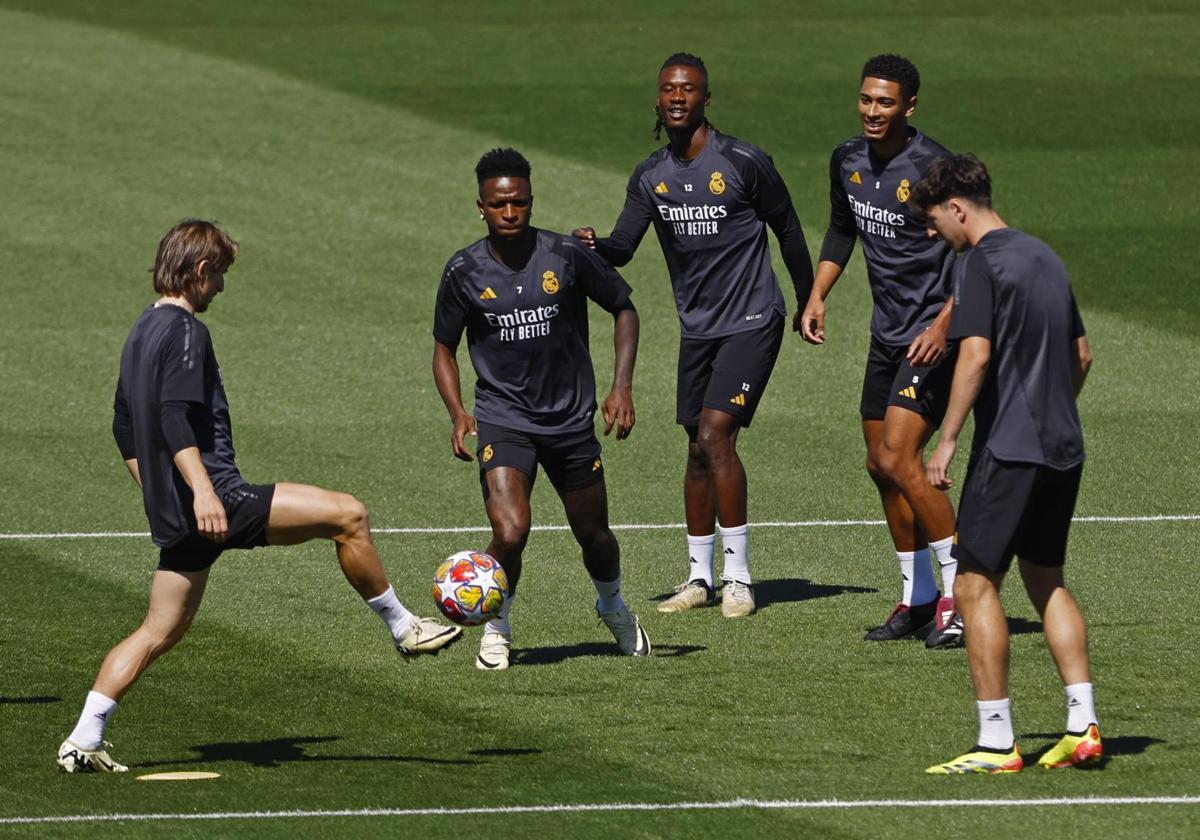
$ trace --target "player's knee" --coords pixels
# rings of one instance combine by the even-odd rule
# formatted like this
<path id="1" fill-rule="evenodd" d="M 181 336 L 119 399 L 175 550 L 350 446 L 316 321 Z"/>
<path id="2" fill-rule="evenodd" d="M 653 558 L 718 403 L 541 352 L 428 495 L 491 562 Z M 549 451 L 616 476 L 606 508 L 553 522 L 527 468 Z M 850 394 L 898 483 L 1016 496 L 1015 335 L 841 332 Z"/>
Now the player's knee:
<path id="1" fill-rule="evenodd" d="M 887 481 L 896 485 L 902 485 L 908 482 L 914 473 L 915 465 L 911 456 L 901 451 L 882 446 L 877 457 L 878 470 Z"/>
<path id="2" fill-rule="evenodd" d="M 723 430 L 710 427 L 701 427 L 697 440 L 697 446 L 706 465 L 725 460 L 733 456 L 734 452 L 734 438 Z"/>
<path id="3" fill-rule="evenodd" d="M 493 542 L 503 554 L 519 554 L 524 548 L 528 538 L 530 528 L 529 521 L 514 517 L 502 520 L 493 524 Z"/>
<path id="4" fill-rule="evenodd" d="M 337 526 L 341 533 L 342 538 L 350 539 L 369 533 L 369 514 L 364 504 L 355 497 L 347 494 L 341 494 L 338 501 L 338 513 Z"/>

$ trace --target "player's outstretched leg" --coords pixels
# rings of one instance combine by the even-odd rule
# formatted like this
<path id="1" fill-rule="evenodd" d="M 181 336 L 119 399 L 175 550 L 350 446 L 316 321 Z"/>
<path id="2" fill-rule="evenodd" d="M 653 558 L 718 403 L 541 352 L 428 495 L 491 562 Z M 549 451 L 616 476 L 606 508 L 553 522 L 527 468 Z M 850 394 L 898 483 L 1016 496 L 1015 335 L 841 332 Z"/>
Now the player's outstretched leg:
<path id="1" fill-rule="evenodd" d="M 401 604 L 389 582 L 371 538 L 367 510 L 360 501 L 351 495 L 309 485 L 278 483 L 275 488 L 268 522 L 267 537 L 269 545 L 293 545 L 316 539 L 329 539 L 334 542 L 340 566 L 350 584 L 387 625 L 397 649 L 402 655 L 435 654 L 461 636 L 462 628 L 445 626 L 432 619 L 415 616 Z"/>
<path id="2" fill-rule="evenodd" d="M 531 524 L 530 496 L 532 485 L 529 476 L 514 467 L 495 467 L 485 473 L 486 491 L 485 508 L 492 527 L 492 539 L 486 551 L 499 562 L 504 569 L 509 583 L 509 594 L 498 617 L 485 624 L 475 667 L 481 670 L 504 670 L 509 667 L 512 635 L 510 612 L 522 571 L 522 554 L 529 535 Z"/>
<path id="3" fill-rule="evenodd" d="M 621 595 L 622 576 L 618 541 L 609 526 L 606 486 L 602 479 L 581 488 L 560 491 L 569 524 L 582 552 L 583 561 L 597 592 L 596 611 L 613 635 L 622 654 L 632 656 L 648 656 L 651 650 L 650 641 L 637 616 L 629 610 Z"/>
<path id="4" fill-rule="evenodd" d="M 1042 620 L 1047 642 L 1063 683 L 1067 704 L 1066 734 L 1058 742 L 1039 758 L 1039 766 L 1050 769 L 1094 764 L 1103 758 L 1103 748 L 1096 716 L 1091 679 L 1086 626 L 1077 604 L 1064 584 L 1062 566 L 1039 566 L 1021 559 L 1020 570 L 1028 595 Z"/>
<path id="5" fill-rule="evenodd" d="M 114 761 L 105 750 L 104 731 L 119 702 L 152 662 L 175 645 L 186 633 L 201 603 L 209 572 L 207 568 L 199 571 L 187 572 L 158 569 L 152 580 L 148 611 L 141 625 L 107 654 L 74 729 L 58 749 L 57 764 L 67 772 L 124 772 L 129 768 Z"/>

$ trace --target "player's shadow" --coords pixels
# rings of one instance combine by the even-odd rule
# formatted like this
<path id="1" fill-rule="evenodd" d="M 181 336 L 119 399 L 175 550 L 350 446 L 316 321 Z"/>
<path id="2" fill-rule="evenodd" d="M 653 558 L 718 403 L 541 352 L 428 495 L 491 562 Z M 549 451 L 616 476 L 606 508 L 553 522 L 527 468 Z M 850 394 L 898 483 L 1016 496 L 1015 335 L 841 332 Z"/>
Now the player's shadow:
<path id="1" fill-rule="evenodd" d="M 62 702 L 62 698 L 57 696 L 28 696 L 16 697 L 0 696 L 0 705 L 23 705 L 46 704 Z"/>
<path id="2" fill-rule="evenodd" d="M 1010 635 L 1039 634 L 1044 631 L 1043 624 L 1039 621 L 1033 621 L 1022 618 L 1007 616 L 1008 631 Z"/>
<path id="3" fill-rule="evenodd" d="M 869 587 L 833 584 L 818 584 L 804 578 L 784 578 L 758 581 L 754 583 L 756 609 L 761 609 L 775 603 L 799 602 L 821 598 L 832 597 L 845 593 L 862 594 L 877 593 L 877 589 Z M 674 596 L 674 591 L 653 596 L 648 600 L 660 602 Z"/>
<path id="4" fill-rule="evenodd" d="M 513 756 L 540 755 L 544 751 L 534 748 L 488 748 L 468 751 L 468 755 L 483 757 L 502 757 Z"/>
<path id="5" fill-rule="evenodd" d="M 1103 749 L 1104 754 L 1098 762 L 1077 769 L 1084 770 L 1103 769 L 1114 756 L 1137 755 L 1146 751 L 1151 745 L 1165 743 L 1165 740 L 1146 736 L 1124 736 L 1110 737 L 1102 735 Z M 1060 731 L 1055 733 L 1027 733 L 1021 736 L 1022 739 L 1046 739 L 1052 742 L 1043 750 L 1026 759 L 1027 765 L 1031 765 L 1063 735 Z"/>
<path id="6" fill-rule="evenodd" d="M 572 645 L 519 649 L 512 649 L 513 664 L 528 665 L 548 665 L 557 664 L 573 658 L 595 656 L 620 656 L 619 652 L 613 643 L 583 643 Z M 706 650 L 706 646 L 688 645 L 665 645 L 653 644 L 651 656 L 670 657 L 685 656 L 695 652 Z"/>
<path id="7" fill-rule="evenodd" d="M 286 763 L 299 762 L 379 762 L 420 763 L 444 765 L 477 765 L 484 762 L 467 759 L 455 759 L 400 755 L 310 755 L 305 748 L 309 744 L 322 744 L 340 740 L 340 736 L 310 736 L 305 737 L 280 738 L 261 741 L 225 742 L 189 746 L 197 755 L 189 758 L 140 763 L 139 768 L 196 764 L 206 765 L 221 762 L 242 762 L 259 768 L 274 768 Z"/>

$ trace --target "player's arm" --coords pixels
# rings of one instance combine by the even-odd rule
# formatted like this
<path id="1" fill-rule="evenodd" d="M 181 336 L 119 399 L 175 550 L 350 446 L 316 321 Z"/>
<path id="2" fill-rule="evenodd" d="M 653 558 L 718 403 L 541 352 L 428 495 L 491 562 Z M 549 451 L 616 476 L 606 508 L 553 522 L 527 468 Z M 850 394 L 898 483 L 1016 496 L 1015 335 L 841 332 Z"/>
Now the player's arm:
<path id="1" fill-rule="evenodd" d="M 451 445 L 453 455 L 460 460 L 473 461 L 473 456 L 465 444 L 466 435 L 476 435 L 476 420 L 463 406 L 461 394 L 461 377 L 456 353 L 463 333 L 466 328 L 470 311 L 454 266 L 458 264 L 453 257 L 443 271 L 437 294 L 435 305 L 433 334 L 435 341 L 432 368 L 436 386 L 452 421 Z"/>
<path id="2" fill-rule="evenodd" d="M 955 367 L 948 406 L 937 447 L 926 465 L 927 476 L 932 486 L 947 490 L 952 484 L 947 473 L 957 447 L 958 436 L 984 384 L 989 366 L 993 333 L 993 308 L 994 294 L 992 280 L 983 258 L 975 253 L 967 257 L 964 269 L 956 275 L 958 304 L 954 309 L 950 333 L 952 337 L 960 339 L 958 360 Z"/>
<path id="3" fill-rule="evenodd" d="M 857 228 L 847 195 L 841 181 L 841 158 L 839 151 L 835 151 L 830 163 L 830 222 L 823 240 L 812 290 L 807 303 L 793 326 L 793 330 L 799 330 L 805 340 L 813 344 L 823 344 L 825 339 L 826 300 L 842 273 L 852 254 L 857 235 Z"/>
<path id="4" fill-rule="evenodd" d="M 1083 323 L 1075 300 L 1072 293 L 1071 301 L 1073 322 L 1072 329 L 1072 335 L 1074 339 L 1076 352 L 1071 356 L 1071 374 L 1074 393 L 1077 399 L 1081 391 L 1093 361 L 1093 357 L 1087 340 Z"/>
<path id="5" fill-rule="evenodd" d="M 125 465 L 136 483 L 141 486 L 140 472 L 137 463 L 134 431 L 131 414 L 124 393 L 121 381 L 119 379 L 114 398 L 114 414 L 112 428 L 113 436 Z"/>
<path id="6" fill-rule="evenodd" d="M 813 284 L 813 268 L 805 237 L 787 187 L 770 157 L 760 150 L 750 149 L 746 159 L 748 163 L 742 174 L 749 191 L 749 198 L 758 215 L 771 229 L 779 242 L 781 254 L 793 285 L 797 307 L 796 322 L 811 295 Z"/>
<path id="7" fill-rule="evenodd" d="M 629 437 L 635 422 L 635 413 L 632 395 L 633 373 L 636 359 L 640 328 L 640 319 L 631 301 L 627 301 L 626 306 L 614 314 L 614 344 L 615 354 L 613 383 L 609 394 L 602 404 L 602 412 L 605 422 L 604 435 L 608 436 L 615 424 L 617 441 Z"/>
<path id="8" fill-rule="evenodd" d="M 605 259 L 610 265 L 618 267 L 624 266 L 631 260 L 652 220 L 652 211 L 641 191 L 639 184 L 639 171 L 635 171 L 628 182 L 626 202 L 610 235 L 606 238 L 598 238 L 593 227 L 582 227 L 573 231 L 574 236 Z"/>
<path id="9" fill-rule="evenodd" d="M 957 448 L 958 437 L 985 381 L 990 360 L 991 340 L 980 336 L 971 336 L 961 339 L 949 401 L 938 444 L 926 467 L 928 479 L 932 485 L 944 490 L 950 488 L 952 483 L 948 475 L 949 467 Z"/>
<path id="10" fill-rule="evenodd" d="M 465 444 L 466 435 L 476 435 L 476 420 L 466 409 L 462 401 L 460 372 L 455 349 L 435 339 L 433 359 L 433 374 L 436 386 L 452 422 L 451 447 L 455 457 L 465 461 L 473 461 L 473 455 Z"/>

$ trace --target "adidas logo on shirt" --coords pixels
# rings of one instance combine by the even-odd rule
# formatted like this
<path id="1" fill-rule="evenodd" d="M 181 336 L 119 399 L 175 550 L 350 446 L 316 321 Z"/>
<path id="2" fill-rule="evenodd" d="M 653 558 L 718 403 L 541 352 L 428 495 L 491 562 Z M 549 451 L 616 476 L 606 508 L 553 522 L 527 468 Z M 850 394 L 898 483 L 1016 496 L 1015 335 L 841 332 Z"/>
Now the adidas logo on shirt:
<path id="1" fill-rule="evenodd" d="M 487 287 L 480 295 L 480 300 L 494 300 L 498 298 L 498 296 L 491 287 Z"/>

